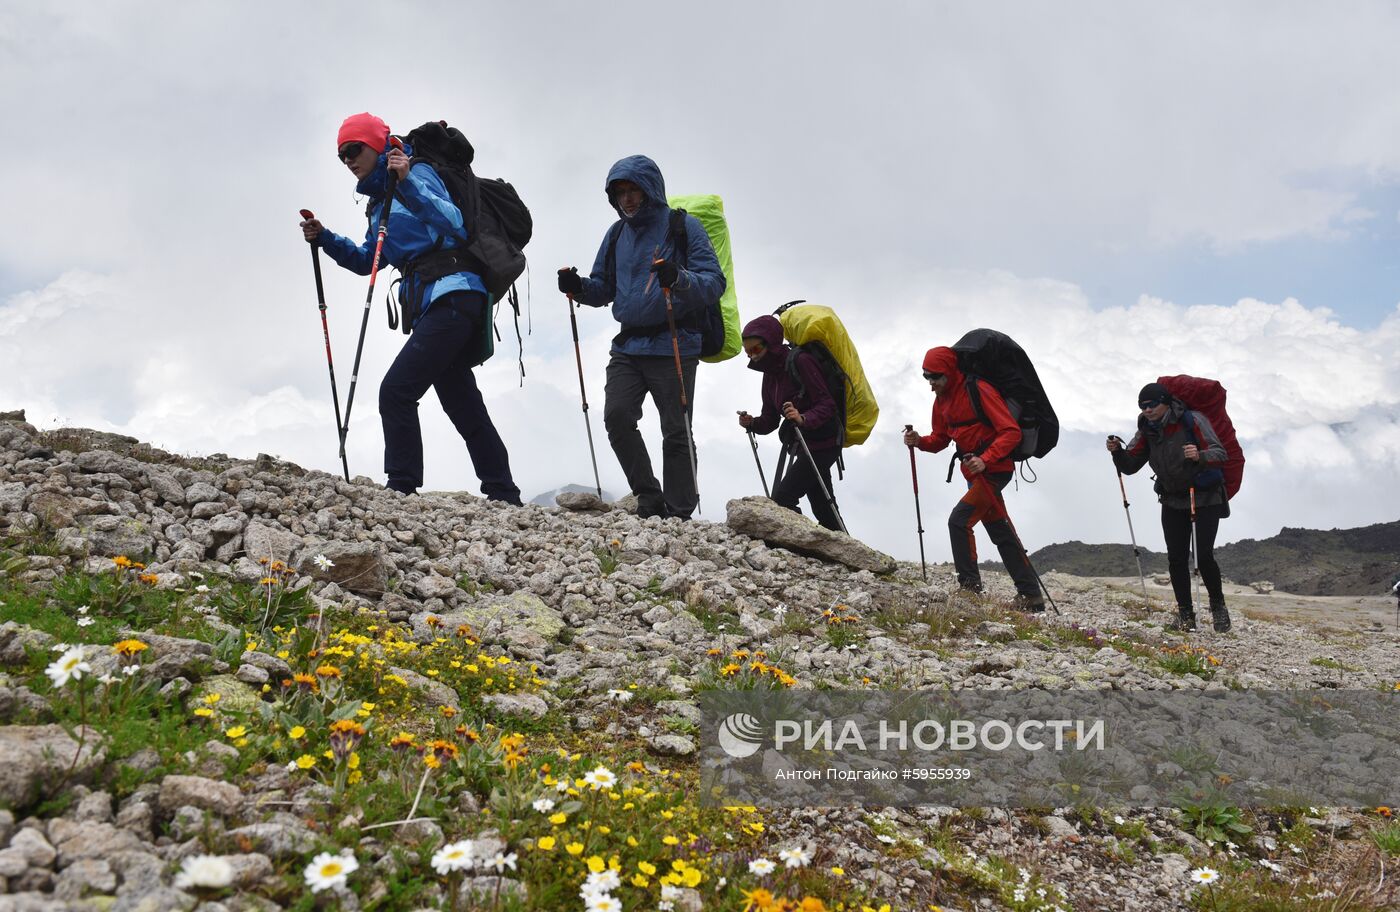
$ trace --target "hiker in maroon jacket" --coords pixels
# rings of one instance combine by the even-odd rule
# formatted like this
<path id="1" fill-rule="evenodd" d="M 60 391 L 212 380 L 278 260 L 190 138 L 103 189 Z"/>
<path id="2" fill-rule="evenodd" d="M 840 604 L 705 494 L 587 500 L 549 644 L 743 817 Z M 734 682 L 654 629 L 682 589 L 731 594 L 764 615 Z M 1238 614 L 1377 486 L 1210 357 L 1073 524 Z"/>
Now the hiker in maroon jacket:
<path id="1" fill-rule="evenodd" d="M 1231 629 L 1231 619 L 1226 607 L 1220 571 L 1212 553 L 1220 519 L 1230 516 L 1222 469 L 1228 454 L 1206 416 L 1186 408 L 1163 384 L 1154 382 L 1143 387 L 1137 400 L 1140 409 L 1137 433 L 1125 447 L 1117 437 L 1108 437 L 1107 447 L 1118 470 L 1131 475 L 1149 463 L 1156 478 L 1154 488 L 1162 505 L 1161 521 L 1168 553 L 1169 570 L 1179 615 L 1169 626 L 1172 630 L 1195 631 L 1196 623 L 1189 566 L 1194 526 L 1197 569 L 1208 592 L 1214 630 L 1221 633 Z"/>
<path id="2" fill-rule="evenodd" d="M 816 358 L 784 341 L 782 325 L 776 317 L 764 315 L 751 321 L 743 328 L 743 345 L 751 369 L 762 372 L 762 410 L 758 418 L 740 411 L 738 424 L 756 434 L 767 434 L 778 428 L 782 418 L 788 419 L 779 436 L 793 460 L 783 477 L 775 483 L 771 498 L 780 505 L 799 512 L 798 500 L 805 495 L 819 524 L 835 532 L 841 529 L 836 510 L 822 493 L 822 483 L 834 499 L 830 469 L 841 453 L 837 407 Z M 791 434 L 801 433 L 816 465 L 816 474 Z"/>
<path id="3" fill-rule="evenodd" d="M 1046 610 L 1033 569 L 1007 515 L 1001 491 L 1015 474 L 1011 455 L 1021 439 L 1021 430 L 995 387 L 976 379 L 985 422 L 979 418 L 970 397 L 954 351 L 947 346 L 929 349 L 923 363 L 923 375 L 935 394 L 930 435 L 922 436 L 912 430 L 905 433 L 904 444 L 929 452 L 940 452 L 952 443 L 961 462 L 961 470 L 968 483 L 968 491 L 951 512 L 948 523 L 955 566 L 961 588 L 981 593 L 982 585 L 977 559 L 974 526 L 982 521 L 1019 593 L 1014 606 L 1029 613 Z"/>

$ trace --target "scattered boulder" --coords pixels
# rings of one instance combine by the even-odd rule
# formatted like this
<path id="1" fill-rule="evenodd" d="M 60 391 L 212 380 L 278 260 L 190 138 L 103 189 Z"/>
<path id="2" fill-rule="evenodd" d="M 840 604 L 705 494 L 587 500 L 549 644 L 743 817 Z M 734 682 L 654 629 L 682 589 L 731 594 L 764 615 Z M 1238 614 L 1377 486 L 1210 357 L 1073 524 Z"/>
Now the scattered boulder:
<path id="1" fill-rule="evenodd" d="M 798 513 L 780 506 L 766 497 L 751 496 L 729 501 L 727 505 L 727 525 L 736 531 L 764 541 L 771 546 L 783 547 L 824 560 L 839 563 L 856 570 L 867 570 L 877 573 L 893 572 L 896 565 L 894 559 L 845 534 L 830 531 Z"/>
<path id="2" fill-rule="evenodd" d="M 328 542 L 317 547 L 307 547 L 300 558 L 298 572 L 324 582 L 332 582 L 349 591 L 366 594 L 379 595 L 387 590 L 389 577 L 395 568 L 379 544 L 367 542 Z M 323 555 L 332 565 L 323 569 L 314 559 Z"/>
<path id="3" fill-rule="evenodd" d="M 0 766 L 5 772 L 0 778 L 0 805 L 17 808 L 25 807 L 43 798 L 53 797 L 58 789 L 71 787 L 73 783 L 87 781 L 105 761 L 105 749 L 100 745 L 101 735 L 95 728 L 86 728 L 82 746 L 58 724 L 35 726 L 0 726 Z"/>
<path id="4" fill-rule="evenodd" d="M 565 492 L 556 496 L 555 502 L 559 507 L 574 512 L 606 512 L 611 509 L 610 505 L 595 494 L 583 492 Z"/>

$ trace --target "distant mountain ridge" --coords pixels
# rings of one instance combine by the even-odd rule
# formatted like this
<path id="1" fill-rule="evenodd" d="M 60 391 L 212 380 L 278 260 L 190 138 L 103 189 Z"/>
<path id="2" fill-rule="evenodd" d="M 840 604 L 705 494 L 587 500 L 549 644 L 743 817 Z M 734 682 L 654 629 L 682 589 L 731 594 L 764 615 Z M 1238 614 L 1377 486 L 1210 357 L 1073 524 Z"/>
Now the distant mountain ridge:
<path id="1" fill-rule="evenodd" d="M 1385 594 L 1400 569 L 1400 521 L 1350 529 L 1316 530 L 1284 527 L 1278 535 L 1262 540 L 1246 539 L 1216 548 L 1216 557 L 1224 576 L 1240 584 L 1267 579 L 1280 590 L 1301 595 L 1364 595 Z M 1138 572 L 1130 544 L 1089 544 L 1073 541 L 1043 547 L 1030 555 L 1039 572 L 1057 570 L 1079 576 L 1134 576 Z M 1143 570 L 1148 573 L 1166 573 L 1167 555 L 1141 548 Z"/>

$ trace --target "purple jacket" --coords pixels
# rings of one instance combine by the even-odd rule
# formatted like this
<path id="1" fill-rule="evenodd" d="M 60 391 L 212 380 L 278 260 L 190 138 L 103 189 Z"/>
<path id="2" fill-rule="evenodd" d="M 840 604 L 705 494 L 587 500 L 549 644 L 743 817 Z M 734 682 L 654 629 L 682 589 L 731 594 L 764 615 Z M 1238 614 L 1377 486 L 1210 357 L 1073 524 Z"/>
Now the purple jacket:
<path id="1" fill-rule="evenodd" d="M 777 429 L 782 419 L 782 404 L 791 401 L 801 414 L 804 421 L 801 431 L 811 450 L 830 449 L 839 446 L 836 404 L 816 358 L 786 343 L 783 338 L 781 323 L 773 316 L 761 316 L 747 324 L 742 334 L 745 338 L 754 337 L 762 339 L 767 347 L 764 357 L 749 362 L 749 368 L 763 373 L 761 393 L 762 411 L 755 419 L 751 428 L 755 434 L 765 435 Z M 795 352 L 795 366 L 800 383 L 788 371 L 788 362 Z"/>

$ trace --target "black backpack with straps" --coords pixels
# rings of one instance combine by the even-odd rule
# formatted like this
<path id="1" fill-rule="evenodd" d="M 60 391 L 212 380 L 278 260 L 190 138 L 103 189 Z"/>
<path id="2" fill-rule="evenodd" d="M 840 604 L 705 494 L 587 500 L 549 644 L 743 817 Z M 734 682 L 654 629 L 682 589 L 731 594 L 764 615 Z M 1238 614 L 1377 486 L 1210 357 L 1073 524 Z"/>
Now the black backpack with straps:
<path id="1" fill-rule="evenodd" d="M 1032 457 L 1044 457 L 1057 445 L 1060 425 L 1034 367 L 1025 351 L 1008 335 L 991 329 L 981 328 L 970 331 L 952 346 L 965 379 L 965 386 L 978 422 L 991 426 L 982 406 L 977 380 L 987 382 L 1000 393 L 1021 430 L 1021 441 L 1010 456 L 1013 461 L 1024 461 Z"/>
<path id="2" fill-rule="evenodd" d="M 520 307 L 515 283 L 527 266 L 522 250 L 532 237 L 533 223 L 529 211 L 511 184 L 501 179 L 480 178 L 473 172 L 474 148 L 462 132 L 442 121 L 430 121 L 409 132 L 403 139 L 413 153 L 412 163 L 425 162 L 434 168 L 462 215 L 466 234 L 465 245 L 444 249 L 440 245 L 405 264 L 403 271 L 415 273 L 420 291 L 424 284 L 464 270 L 480 276 L 493 305 L 505 299 L 514 310 L 518 340 Z M 421 302 L 404 300 L 403 332 L 409 333 L 418 314 Z M 398 321 L 390 308 L 390 328 L 397 328 Z"/>
<path id="3" fill-rule="evenodd" d="M 700 358 L 715 356 L 725 347 L 725 330 L 723 313 L 718 298 L 712 306 L 706 307 L 702 313 L 689 315 L 677 323 L 677 328 L 698 331 L 701 337 Z M 671 260 L 682 268 L 688 268 L 688 254 L 689 240 L 686 209 L 671 209 L 666 239 L 671 249 Z M 620 219 L 609 231 L 605 256 L 604 283 L 616 290 L 616 247 L 625 223 Z M 669 332 L 669 324 L 662 323 L 648 326 L 624 327 L 614 340 L 619 343 L 631 338 L 646 338 Z"/>

